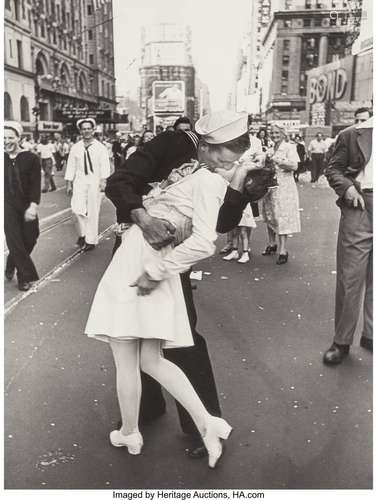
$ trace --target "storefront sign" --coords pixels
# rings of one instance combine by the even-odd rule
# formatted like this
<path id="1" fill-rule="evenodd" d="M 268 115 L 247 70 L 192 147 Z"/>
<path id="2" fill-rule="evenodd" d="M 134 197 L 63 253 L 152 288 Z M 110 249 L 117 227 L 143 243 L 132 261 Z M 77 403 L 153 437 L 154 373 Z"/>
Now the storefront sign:
<path id="1" fill-rule="evenodd" d="M 326 118 L 326 108 L 324 103 L 316 103 L 311 106 L 311 125 L 321 127 L 325 126 Z"/>
<path id="2" fill-rule="evenodd" d="M 273 120 L 273 123 L 277 125 L 286 129 L 296 129 L 300 127 L 300 120 Z"/>
<path id="3" fill-rule="evenodd" d="M 43 132 L 61 132 L 63 129 L 63 124 L 59 122 L 42 121 L 38 121 L 38 131 Z"/>
<path id="4" fill-rule="evenodd" d="M 162 112 L 183 113 L 185 109 L 185 86 L 184 81 L 155 81 L 152 88 L 153 98 L 153 109 L 155 113 Z"/>
<path id="5" fill-rule="evenodd" d="M 344 100 L 349 101 L 351 97 L 352 83 L 352 75 L 354 60 L 353 55 L 345 58 L 314 69 L 307 72 L 308 78 L 308 100 L 310 105 L 317 103 L 323 103 L 330 101 Z"/>
<path id="6" fill-rule="evenodd" d="M 92 110 L 84 108 L 74 107 L 64 108 L 55 111 L 56 116 L 63 122 L 75 122 L 80 119 L 87 118 L 93 118 L 99 123 L 108 123 L 112 121 L 112 113 L 110 109 L 102 109 Z"/>

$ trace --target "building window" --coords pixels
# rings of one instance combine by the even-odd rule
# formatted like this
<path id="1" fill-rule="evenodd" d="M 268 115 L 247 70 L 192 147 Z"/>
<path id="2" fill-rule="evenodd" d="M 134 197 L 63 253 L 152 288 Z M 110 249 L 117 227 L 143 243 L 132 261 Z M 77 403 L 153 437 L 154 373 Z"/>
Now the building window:
<path id="1" fill-rule="evenodd" d="M 330 26 L 336 26 L 337 24 L 337 17 L 330 17 Z"/>
<path id="2" fill-rule="evenodd" d="M 92 15 L 92 5 L 88 4 L 87 7 L 87 13 L 88 15 Z"/>
<path id="3" fill-rule="evenodd" d="M 25 0 L 22 0 L 21 4 L 22 16 L 23 19 L 26 19 L 26 15 Z"/>
<path id="4" fill-rule="evenodd" d="M 14 0 L 15 16 L 15 17 L 18 22 L 20 19 L 20 4 L 19 0 Z"/>
<path id="5" fill-rule="evenodd" d="M 282 70 L 282 80 L 287 80 L 288 78 L 289 73 L 288 70 Z"/>
<path id="6" fill-rule="evenodd" d="M 312 9 L 313 0 L 305 0 L 305 8 L 308 9 Z"/>
<path id="7" fill-rule="evenodd" d="M 292 41 L 285 39 L 287 40 L 283 40 L 283 49 L 288 51 L 289 49 L 290 51 L 290 42 Z"/>
<path id="8" fill-rule="evenodd" d="M 281 94 L 286 95 L 288 92 L 288 85 L 286 83 L 282 83 L 281 88 Z"/>
<path id="9" fill-rule="evenodd" d="M 310 27 L 311 25 L 311 19 L 309 18 L 304 18 L 303 23 L 304 27 Z"/>
<path id="10" fill-rule="evenodd" d="M 29 122 L 30 121 L 29 104 L 27 98 L 24 96 L 22 96 L 20 100 L 20 111 L 21 121 L 25 122 Z"/>
<path id="11" fill-rule="evenodd" d="M 40 26 L 40 36 L 43 38 L 45 38 L 46 33 L 45 32 L 45 25 L 43 21 L 41 21 Z"/>
<path id="12" fill-rule="evenodd" d="M 56 31 L 57 30 L 53 29 L 53 44 L 57 45 L 56 44 L 57 40 L 56 39 Z"/>
<path id="13" fill-rule="evenodd" d="M 19 40 L 17 40 L 17 51 L 18 67 L 22 69 L 23 67 L 23 53 L 22 42 Z"/>
<path id="14" fill-rule="evenodd" d="M 44 121 L 48 121 L 49 120 L 48 109 L 48 104 L 44 102 L 40 102 L 39 105 L 40 114 L 39 116 L 40 120 Z"/>
<path id="15" fill-rule="evenodd" d="M 107 86 L 107 97 L 110 98 L 111 98 L 110 91 L 110 84 L 108 81 Z"/>
<path id="16" fill-rule="evenodd" d="M 102 91 L 101 95 L 104 96 L 105 96 L 105 83 L 103 79 L 102 81 L 101 88 Z"/>
<path id="17" fill-rule="evenodd" d="M 88 38 L 89 40 L 93 40 L 93 32 L 92 30 L 88 30 Z"/>
<path id="18" fill-rule="evenodd" d="M 284 28 L 291 28 L 292 26 L 292 21 L 289 19 L 285 20 L 284 20 L 283 24 Z"/>
<path id="19" fill-rule="evenodd" d="M 314 20 L 314 26 L 317 27 L 321 27 L 322 25 L 322 18 L 320 17 L 316 17 Z"/>
<path id="20" fill-rule="evenodd" d="M 5 9 L 9 11 L 11 11 L 11 5 L 10 0 L 5 0 Z"/>
<path id="21" fill-rule="evenodd" d="M 11 98 L 8 92 L 5 92 L 4 95 L 4 119 L 7 120 L 13 120 L 13 110 Z"/>
<path id="22" fill-rule="evenodd" d="M 93 54 L 90 54 L 89 57 L 89 64 L 92 64 L 90 65 L 94 64 L 94 58 Z"/>
<path id="23" fill-rule="evenodd" d="M 341 25 L 345 26 L 346 25 L 348 24 L 348 15 L 343 15 L 341 18 Z"/>
<path id="24" fill-rule="evenodd" d="M 13 50 L 12 41 L 13 40 L 9 39 L 9 54 L 10 58 L 13 58 Z"/>
<path id="25" fill-rule="evenodd" d="M 283 65 L 289 65 L 290 60 L 290 56 L 288 55 L 283 55 L 282 60 Z"/>

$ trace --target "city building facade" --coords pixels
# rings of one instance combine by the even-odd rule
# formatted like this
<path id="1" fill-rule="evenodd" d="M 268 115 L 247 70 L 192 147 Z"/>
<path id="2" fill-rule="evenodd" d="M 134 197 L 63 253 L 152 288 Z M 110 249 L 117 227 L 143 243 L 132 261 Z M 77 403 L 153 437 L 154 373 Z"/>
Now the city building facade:
<path id="1" fill-rule="evenodd" d="M 192 120 L 196 119 L 195 106 L 196 97 L 195 92 L 195 69 L 192 62 L 191 51 L 191 31 L 188 27 L 170 23 L 163 23 L 155 25 L 143 27 L 141 43 L 142 48 L 140 74 L 140 106 L 145 112 L 146 127 L 155 129 L 158 124 L 164 128 L 170 125 L 181 115 L 186 115 Z M 174 90 L 179 98 L 175 100 L 168 97 L 169 91 L 171 96 Z M 157 85 L 157 82 L 172 82 L 163 89 L 163 84 Z M 157 95 L 162 96 L 158 99 L 159 105 L 157 103 L 156 89 L 161 92 Z M 166 108 L 163 107 L 163 100 L 165 96 Z"/>
<path id="2" fill-rule="evenodd" d="M 334 137 L 342 129 L 354 123 L 354 112 L 361 107 L 373 108 L 373 45 L 372 0 L 363 0 L 359 34 L 352 46 L 352 54 L 330 63 L 319 66 L 307 72 L 308 83 L 307 94 L 307 121 L 310 127 L 331 127 L 331 132 Z"/>
<path id="3" fill-rule="evenodd" d="M 292 127 L 306 120 L 307 70 L 338 60 L 351 52 L 352 43 L 349 42 L 349 33 L 353 30 L 352 17 L 349 12 L 349 2 L 332 0 L 326 1 L 295 1 L 272 1 L 271 8 L 271 19 L 263 38 L 263 50 L 260 64 L 259 79 L 264 84 L 260 88 L 261 110 L 268 120 L 280 120 L 291 122 Z"/>
<path id="4" fill-rule="evenodd" d="M 73 132 L 75 119 L 90 112 L 102 122 L 112 123 L 116 105 L 115 94 L 112 8 L 112 0 L 6 0 L 5 8 L 5 117 L 12 117 L 22 122 L 26 131 L 43 132 Z"/>

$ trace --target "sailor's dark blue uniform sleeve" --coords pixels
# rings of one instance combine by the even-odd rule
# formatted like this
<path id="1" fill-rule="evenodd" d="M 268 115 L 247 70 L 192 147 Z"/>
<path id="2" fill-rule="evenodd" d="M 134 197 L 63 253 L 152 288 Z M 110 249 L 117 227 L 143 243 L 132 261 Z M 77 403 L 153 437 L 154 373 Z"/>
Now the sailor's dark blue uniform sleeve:
<path id="1" fill-rule="evenodd" d="M 249 200 L 248 200 L 246 196 L 238 191 L 228 187 L 224 200 L 224 202 L 220 209 L 216 228 L 217 232 L 222 233 L 226 233 L 237 227 L 242 217 L 243 210 L 244 210 Z"/>

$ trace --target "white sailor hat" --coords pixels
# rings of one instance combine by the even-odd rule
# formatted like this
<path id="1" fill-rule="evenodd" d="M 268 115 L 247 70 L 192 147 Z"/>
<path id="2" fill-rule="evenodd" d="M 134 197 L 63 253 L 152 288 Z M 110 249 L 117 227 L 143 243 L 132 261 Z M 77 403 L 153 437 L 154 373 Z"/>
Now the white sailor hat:
<path id="1" fill-rule="evenodd" d="M 89 118 L 79 119 L 76 123 L 76 125 L 78 129 L 80 129 L 81 124 L 87 122 L 87 123 L 91 123 L 94 129 L 97 127 L 96 122 L 94 118 L 91 118 L 87 117 Z"/>
<path id="2" fill-rule="evenodd" d="M 19 122 L 15 121 L 4 121 L 4 129 L 9 128 L 7 129 L 11 129 L 19 136 L 17 137 L 21 137 L 23 133 L 23 128 L 21 124 Z"/>
<path id="3" fill-rule="evenodd" d="M 229 110 L 224 110 L 205 115 L 196 122 L 195 127 L 196 132 L 202 136 L 207 143 L 212 144 L 222 144 L 237 138 L 248 132 L 248 113 L 239 113 Z"/>

